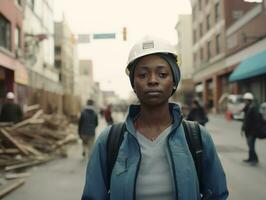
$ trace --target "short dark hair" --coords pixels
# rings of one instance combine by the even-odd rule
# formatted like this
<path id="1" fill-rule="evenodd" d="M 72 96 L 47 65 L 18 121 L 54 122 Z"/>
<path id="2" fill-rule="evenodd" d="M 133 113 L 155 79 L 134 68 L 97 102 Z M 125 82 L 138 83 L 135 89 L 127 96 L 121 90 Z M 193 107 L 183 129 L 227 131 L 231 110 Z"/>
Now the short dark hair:
<path id="1" fill-rule="evenodd" d="M 192 103 L 194 103 L 198 108 L 200 105 L 200 104 L 198 100 L 197 99 L 193 99 Z"/>
<path id="2" fill-rule="evenodd" d="M 94 103 L 95 102 L 91 99 L 88 99 L 87 101 L 87 105 L 93 105 Z"/>

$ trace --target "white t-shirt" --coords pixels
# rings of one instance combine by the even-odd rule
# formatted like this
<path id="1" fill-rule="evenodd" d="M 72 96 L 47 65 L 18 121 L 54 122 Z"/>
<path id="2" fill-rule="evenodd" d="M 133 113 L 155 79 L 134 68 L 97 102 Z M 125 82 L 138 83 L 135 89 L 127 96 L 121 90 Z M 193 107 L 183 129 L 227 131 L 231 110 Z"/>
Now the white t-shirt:
<path id="1" fill-rule="evenodd" d="M 174 186 L 172 174 L 169 162 L 167 158 L 167 136 L 169 135 L 172 126 L 170 126 L 166 129 L 153 141 L 150 140 L 141 134 L 142 133 L 137 132 L 137 138 L 140 145 L 141 152 L 142 156 L 140 166 L 137 177 L 136 188 L 136 200 L 174 200 Z"/>

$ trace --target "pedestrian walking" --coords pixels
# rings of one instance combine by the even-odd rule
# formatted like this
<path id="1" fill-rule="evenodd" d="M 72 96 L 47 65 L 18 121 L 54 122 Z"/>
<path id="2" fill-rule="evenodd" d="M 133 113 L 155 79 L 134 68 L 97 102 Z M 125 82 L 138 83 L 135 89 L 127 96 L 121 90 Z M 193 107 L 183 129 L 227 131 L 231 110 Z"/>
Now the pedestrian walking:
<path id="1" fill-rule="evenodd" d="M 22 121 L 23 117 L 23 112 L 19 104 L 15 103 L 15 94 L 12 92 L 8 92 L 6 96 L 6 100 L 4 104 L 2 106 L 0 116 L 0 121 L 3 122 L 12 122 L 17 123 L 21 121 Z"/>
<path id="2" fill-rule="evenodd" d="M 94 101 L 89 99 L 87 102 L 87 106 L 82 111 L 79 119 L 78 126 L 78 132 L 80 137 L 82 141 L 83 147 L 82 152 L 82 156 L 85 157 L 88 155 L 88 152 L 92 146 L 94 142 L 95 134 L 95 130 L 98 125 L 98 117 L 94 107 Z"/>
<path id="3" fill-rule="evenodd" d="M 260 126 L 261 118 L 258 107 L 255 103 L 253 94 L 248 92 L 249 93 L 245 93 L 243 97 L 245 102 L 245 106 L 243 110 L 244 112 L 244 118 L 242 126 L 242 132 L 244 132 L 249 150 L 248 154 L 248 158 L 242 161 L 247 162 L 253 164 L 257 164 L 259 161 L 257 154 L 255 150 L 256 134 Z"/>
<path id="4" fill-rule="evenodd" d="M 112 125 L 113 124 L 112 109 L 111 105 L 108 105 L 106 109 L 104 111 L 104 116 L 105 120 L 108 125 Z"/>
<path id="5" fill-rule="evenodd" d="M 189 113 L 187 117 L 187 120 L 196 121 L 200 124 L 204 126 L 205 126 L 205 124 L 209 121 L 208 118 L 207 114 L 204 109 L 200 104 L 198 100 L 196 99 L 195 98 L 192 102 L 192 108 Z"/>
<path id="6" fill-rule="evenodd" d="M 98 138 L 89 161 L 86 174 L 86 180 L 82 200 L 101 200 L 105 199 L 118 200 L 168 200 L 172 199 L 187 200 L 212 199 L 219 200 L 223 200 L 227 198 L 228 194 L 225 175 L 214 145 L 212 140 L 206 129 L 200 125 L 201 140 L 203 147 L 202 151 L 197 152 L 203 156 L 200 161 L 202 169 L 201 178 L 198 180 L 198 174 L 193 160 L 193 156 L 188 145 L 182 120 L 182 114 L 179 106 L 173 103 L 169 103 L 169 98 L 175 91 L 181 78 L 179 68 L 177 64 L 177 55 L 174 47 L 166 41 L 152 37 L 146 37 L 134 45 L 129 55 L 128 64 L 126 68 L 130 81 L 132 87 L 139 100 L 139 105 L 130 105 L 128 115 L 124 123 L 123 136 L 118 150 L 113 168 L 110 175 L 109 156 L 110 152 L 108 147 L 114 132 L 110 133 L 114 125 L 106 128 Z"/>

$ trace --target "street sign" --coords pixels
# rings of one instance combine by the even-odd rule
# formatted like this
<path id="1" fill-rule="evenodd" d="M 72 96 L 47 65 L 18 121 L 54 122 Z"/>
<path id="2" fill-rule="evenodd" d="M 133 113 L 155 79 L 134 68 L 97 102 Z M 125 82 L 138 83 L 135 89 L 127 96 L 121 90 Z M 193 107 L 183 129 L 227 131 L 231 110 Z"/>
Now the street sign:
<path id="1" fill-rule="evenodd" d="M 115 39 L 116 37 L 116 33 L 96 33 L 98 34 L 93 34 L 93 39 Z"/>
<path id="2" fill-rule="evenodd" d="M 90 34 L 78 34 L 78 38 L 77 42 L 80 43 L 90 43 Z"/>

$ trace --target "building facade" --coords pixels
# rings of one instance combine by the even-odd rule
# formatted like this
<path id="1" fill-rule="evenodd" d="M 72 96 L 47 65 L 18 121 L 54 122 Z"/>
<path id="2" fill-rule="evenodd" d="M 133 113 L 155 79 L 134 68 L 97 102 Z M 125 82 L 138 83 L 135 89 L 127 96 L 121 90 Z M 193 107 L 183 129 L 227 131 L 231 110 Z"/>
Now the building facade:
<path id="1" fill-rule="evenodd" d="M 55 65 L 59 72 L 59 80 L 62 85 L 64 94 L 74 94 L 74 90 L 75 86 L 74 82 L 75 66 L 77 63 L 77 59 L 76 46 L 77 44 L 73 34 L 65 19 L 64 19 L 60 22 L 55 22 L 54 26 L 55 28 Z"/>
<path id="2" fill-rule="evenodd" d="M 193 72 L 193 56 L 192 47 L 193 43 L 192 38 L 192 15 L 179 15 L 178 17 L 178 21 L 175 28 L 177 32 L 178 43 L 177 44 L 177 48 L 180 71 L 181 71 L 181 80 L 179 86 L 178 85 L 179 88 L 173 96 L 173 100 L 175 101 L 182 102 L 182 103 L 190 105 L 194 96 L 194 92 L 192 76 Z"/>
<path id="3" fill-rule="evenodd" d="M 218 76 L 223 76 L 224 73 L 220 74 L 224 67 L 225 47 L 224 43 L 225 33 L 225 22 L 223 12 L 223 1 L 213 0 L 192 0 L 192 5 L 193 49 L 193 63 L 194 69 L 193 80 L 195 84 L 195 90 L 199 98 L 203 101 L 206 108 L 210 109 L 217 108 L 217 103 L 220 95 L 217 89 L 219 86 L 218 80 Z"/>
<path id="4" fill-rule="evenodd" d="M 232 9 L 232 2 L 228 1 L 225 6 L 225 10 L 230 13 L 227 14 L 228 20 L 228 27 L 226 31 L 226 48 L 227 55 L 225 64 L 227 68 L 231 68 L 236 69 L 240 72 L 238 77 L 231 80 L 231 85 L 235 85 L 235 90 L 230 92 L 242 94 L 246 92 L 252 92 L 259 104 L 266 101 L 266 65 L 265 60 L 261 61 L 260 58 L 266 57 L 266 5 L 265 1 L 261 3 L 253 4 L 247 4 L 245 10 L 240 12 L 236 9 Z M 260 55 L 256 59 L 252 61 L 250 66 L 246 66 L 251 68 L 250 74 L 244 76 L 240 73 L 246 69 L 239 69 L 241 63 L 244 64 L 257 55 Z M 227 7 L 231 7 L 231 13 L 230 11 Z M 265 71 L 260 69 L 265 68 Z M 259 62 L 263 62 L 263 63 L 257 63 Z"/>
<path id="5" fill-rule="evenodd" d="M 42 89 L 47 91 L 62 94 L 62 88 L 59 82 L 59 75 L 58 71 L 54 65 L 54 32 L 53 9 L 53 0 L 41 0 L 37 1 L 31 0 L 26 0 L 25 10 L 24 15 L 24 24 L 25 46 L 25 53 L 26 63 L 29 75 L 29 86 L 33 88 Z"/>
<path id="6" fill-rule="evenodd" d="M 232 1 L 228 0 L 192 0 L 192 9 L 193 55 L 193 62 L 194 70 L 193 79 L 197 96 L 201 98 L 207 108 L 215 112 L 219 111 L 219 99 L 225 94 L 236 93 L 240 92 L 238 84 L 229 82 L 229 77 L 235 67 L 240 62 L 232 61 L 228 61 L 230 60 L 229 56 L 240 47 L 234 47 L 235 40 L 232 36 L 236 37 L 233 33 L 238 28 L 230 28 L 247 14 L 255 7 L 262 4 L 260 3 L 252 3 L 241 0 L 236 0 Z M 247 23 L 242 20 L 239 24 Z M 256 31 L 259 27 L 253 27 Z M 248 44 L 246 44 L 241 47 L 248 46 Z"/>
<path id="7" fill-rule="evenodd" d="M 24 47 L 24 37 L 23 30 L 24 32 L 23 19 L 23 14 L 25 5 L 23 1 L 15 0 L 1 0 L 0 7 L 0 106 L 4 100 L 7 93 L 11 91 L 17 94 L 16 95 L 17 101 L 22 105 L 26 102 L 24 93 L 28 83 L 28 76 L 27 71 L 25 65 L 25 61 L 23 57 Z"/>
<path id="8" fill-rule="evenodd" d="M 92 60 L 85 60 L 85 59 L 79 61 L 79 84 L 80 86 L 79 91 L 81 99 L 81 103 L 84 107 L 85 106 L 88 99 L 92 99 L 95 101 L 97 99 L 93 99 L 95 92 L 94 89 L 93 70 L 93 64 Z"/>

